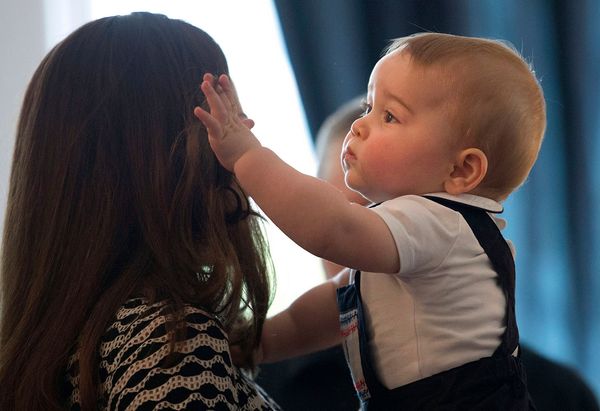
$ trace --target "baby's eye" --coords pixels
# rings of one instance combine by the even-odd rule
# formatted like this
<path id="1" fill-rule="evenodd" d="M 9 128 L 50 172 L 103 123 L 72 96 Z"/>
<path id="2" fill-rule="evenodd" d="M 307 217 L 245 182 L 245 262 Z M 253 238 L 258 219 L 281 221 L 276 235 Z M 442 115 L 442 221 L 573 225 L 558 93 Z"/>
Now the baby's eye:
<path id="1" fill-rule="evenodd" d="M 396 118 L 388 111 L 386 111 L 384 116 L 384 120 L 386 123 L 390 123 L 396 121 Z"/>

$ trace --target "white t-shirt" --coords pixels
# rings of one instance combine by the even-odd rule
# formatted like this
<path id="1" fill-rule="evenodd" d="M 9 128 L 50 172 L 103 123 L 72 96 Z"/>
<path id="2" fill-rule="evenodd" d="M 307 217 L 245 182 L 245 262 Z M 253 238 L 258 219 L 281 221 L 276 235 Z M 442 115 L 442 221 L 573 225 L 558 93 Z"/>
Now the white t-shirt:
<path id="1" fill-rule="evenodd" d="M 505 327 L 503 323 L 506 306 L 504 295 L 497 283 L 497 273 L 463 217 L 460 213 L 420 196 L 409 195 L 387 201 L 372 209 L 387 223 L 396 243 L 401 269 L 395 274 L 361 272 L 361 291 L 376 371 L 382 384 L 390 389 L 406 384 L 481 358 L 491 356 L 498 346 Z M 488 211 L 500 212 L 503 206 L 492 200 L 471 195 L 452 196 L 444 193 L 435 193 L 430 196 L 442 197 L 483 208 Z M 504 221 L 491 215 L 500 229 L 504 228 Z"/>

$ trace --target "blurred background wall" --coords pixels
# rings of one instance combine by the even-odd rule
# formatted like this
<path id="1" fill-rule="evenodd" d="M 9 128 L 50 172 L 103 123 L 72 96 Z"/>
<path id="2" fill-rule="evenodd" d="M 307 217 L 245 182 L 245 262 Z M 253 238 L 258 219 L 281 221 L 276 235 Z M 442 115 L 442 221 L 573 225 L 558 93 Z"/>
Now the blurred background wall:
<path id="1" fill-rule="evenodd" d="M 0 171 L 0 205 L 1 215 L 3 220 L 8 187 L 8 177 L 12 155 L 15 128 L 24 88 L 44 53 L 44 36 L 43 13 L 40 0 L 24 0 L 19 3 L 3 0 L 0 7 Z"/>

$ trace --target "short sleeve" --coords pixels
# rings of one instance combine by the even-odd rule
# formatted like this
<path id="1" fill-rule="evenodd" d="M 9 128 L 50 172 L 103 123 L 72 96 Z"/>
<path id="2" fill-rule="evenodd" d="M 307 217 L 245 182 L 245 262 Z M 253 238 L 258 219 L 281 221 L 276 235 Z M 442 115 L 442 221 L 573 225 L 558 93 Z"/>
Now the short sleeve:
<path id="1" fill-rule="evenodd" d="M 452 248 L 457 238 L 461 228 L 460 215 L 449 209 L 420 196 L 408 195 L 389 200 L 372 209 L 382 218 L 388 227 L 394 239 L 398 252 L 400 263 L 400 269 L 397 274 L 404 275 L 411 275 L 423 272 L 431 272 L 442 263 Z"/>

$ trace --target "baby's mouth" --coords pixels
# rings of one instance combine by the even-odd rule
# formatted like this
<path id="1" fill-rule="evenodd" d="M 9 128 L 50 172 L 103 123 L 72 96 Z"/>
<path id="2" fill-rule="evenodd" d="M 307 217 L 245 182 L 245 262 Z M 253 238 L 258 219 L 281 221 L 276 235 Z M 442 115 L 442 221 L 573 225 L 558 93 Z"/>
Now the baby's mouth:
<path id="1" fill-rule="evenodd" d="M 355 159 L 356 161 L 356 157 L 352 150 L 349 147 L 344 150 L 342 157 L 342 167 L 345 173 L 349 170 L 351 162 L 352 163 Z"/>
<path id="2" fill-rule="evenodd" d="M 356 157 L 354 153 L 350 147 L 348 147 L 350 146 L 346 147 L 343 158 L 346 160 L 347 159 L 356 159 Z"/>

